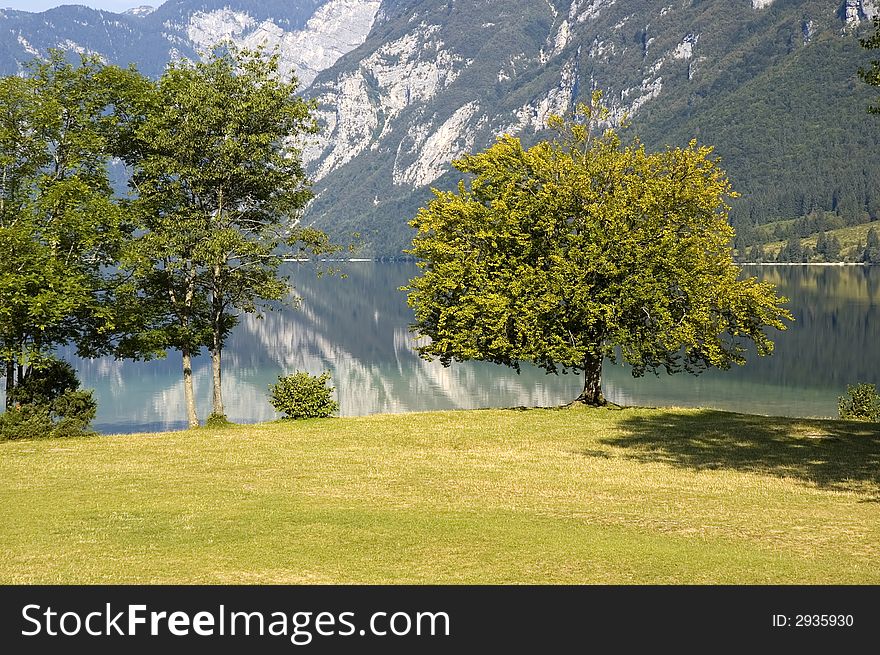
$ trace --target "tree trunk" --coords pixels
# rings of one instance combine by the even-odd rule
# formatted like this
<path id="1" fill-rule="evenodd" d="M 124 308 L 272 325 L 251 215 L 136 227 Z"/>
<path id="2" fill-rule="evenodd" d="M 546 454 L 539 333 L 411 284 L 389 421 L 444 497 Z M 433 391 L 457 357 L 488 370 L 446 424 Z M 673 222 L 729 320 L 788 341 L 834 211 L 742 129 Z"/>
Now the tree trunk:
<path id="1" fill-rule="evenodd" d="M 217 335 L 215 335 L 214 342 L 214 346 L 211 352 L 213 389 L 212 402 L 212 415 L 216 417 L 225 417 L 225 413 L 223 404 L 221 386 L 221 347 L 218 343 Z"/>
<path id="2" fill-rule="evenodd" d="M 603 357 L 599 356 L 588 356 L 584 362 L 584 385 L 582 393 L 574 402 L 594 406 L 605 406 L 607 402 L 602 393 L 601 386 L 601 378 L 603 361 Z"/>
<path id="3" fill-rule="evenodd" d="M 6 361 L 6 374 L 5 407 L 8 411 L 12 406 L 12 397 L 15 386 L 15 361 L 11 359 Z"/>
<path id="4" fill-rule="evenodd" d="M 221 289 L 221 267 L 215 264 L 213 270 L 212 311 L 212 346 L 211 350 L 213 391 L 212 396 L 212 416 L 225 418 L 225 412 L 223 404 L 222 393 L 221 361 L 223 342 L 223 326 L 224 310 Z"/>
<path id="5" fill-rule="evenodd" d="M 182 348 L 183 367 L 184 389 L 188 424 L 190 428 L 195 428 L 199 427 L 199 422 L 196 409 L 194 394 L 191 357 L 189 348 Z"/>

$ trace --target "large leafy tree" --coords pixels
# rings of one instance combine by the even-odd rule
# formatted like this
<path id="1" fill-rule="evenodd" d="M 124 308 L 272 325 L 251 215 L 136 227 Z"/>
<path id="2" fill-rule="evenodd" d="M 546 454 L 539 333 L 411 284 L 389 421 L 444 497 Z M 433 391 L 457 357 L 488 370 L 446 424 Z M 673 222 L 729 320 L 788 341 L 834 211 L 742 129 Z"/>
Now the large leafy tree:
<path id="1" fill-rule="evenodd" d="M 198 425 L 193 393 L 191 358 L 207 346 L 212 359 L 212 415 L 224 416 L 221 363 L 223 344 L 241 312 L 253 312 L 266 303 L 283 299 L 289 292 L 288 282 L 277 274 L 283 255 L 307 250 L 318 252 L 331 248 L 322 232 L 297 226 L 298 216 L 311 195 L 298 148 L 299 138 L 316 130 L 311 105 L 295 95 L 297 80 L 286 81 L 278 75 L 278 56 L 223 45 L 202 62 L 174 61 L 146 96 L 125 159 L 133 167 L 132 184 L 136 197 L 131 204 L 142 228 L 123 257 L 122 268 L 127 276 L 130 303 L 138 303 L 151 318 L 128 344 L 135 348 L 178 348 L 183 354 L 184 384 L 189 425 Z"/>
<path id="2" fill-rule="evenodd" d="M 518 368 L 524 360 L 551 372 L 584 371 L 584 388 L 578 400 L 591 405 L 605 404 L 600 382 L 604 358 L 625 360 L 637 376 L 649 371 L 690 371 L 745 363 L 746 342 L 753 342 L 759 354 L 770 354 L 773 345 L 765 328 L 784 329 L 788 314 L 772 286 L 744 276 L 732 260 L 733 231 L 726 219 L 729 183 L 708 149 L 694 144 L 650 154 L 638 141 L 624 145 L 613 129 L 593 134 L 608 115 L 596 93 L 592 105 L 579 105 L 577 116 L 551 121 L 559 136 L 526 149 L 515 137 L 504 136 L 484 152 L 454 161 L 455 168 L 473 177 L 453 191 L 439 192 L 411 223 L 417 230 L 410 253 L 419 258 L 422 274 L 409 282 L 409 301 L 415 310 L 414 332 L 429 339 L 417 349 L 423 357 L 448 364 L 453 360 L 485 360 Z"/>
<path id="3" fill-rule="evenodd" d="M 112 327 L 105 278 L 106 268 L 113 263 L 123 236 L 120 208 L 114 199 L 107 171 L 112 146 L 117 140 L 119 122 L 115 110 L 125 72 L 101 64 L 95 57 L 84 57 L 76 64 L 69 62 L 61 51 L 53 51 L 47 60 L 35 63 L 24 77 L 12 76 L 0 79 L 0 360 L 6 380 L 6 404 L 12 403 L 16 386 L 25 382 L 32 369 L 51 361 L 51 353 L 58 345 L 95 339 Z"/>

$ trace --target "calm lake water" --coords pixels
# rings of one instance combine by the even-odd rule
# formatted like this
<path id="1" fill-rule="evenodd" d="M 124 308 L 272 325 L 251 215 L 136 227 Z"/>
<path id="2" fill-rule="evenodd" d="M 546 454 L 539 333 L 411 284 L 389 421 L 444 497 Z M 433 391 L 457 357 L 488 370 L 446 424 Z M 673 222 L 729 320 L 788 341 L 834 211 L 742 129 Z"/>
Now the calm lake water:
<path id="1" fill-rule="evenodd" d="M 573 399 L 580 390 L 581 379 L 575 375 L 547 375 L 537 369 L 524 367 L 520 375 L 504 367 L 477 362 L 444 366 L 423 361 L 414 354 L 408 326 L 412 315 L 399 288 L 418 271 L 414 264 L 353 262 L 340 265 L 348 277 L 315 277 L 311 268 L 288 265 L 302 301 L 300 307 L 269 312 L 261 319 L 246 315 L 228 342 L 224 357 L 224 394 L 229 418 L 237 422 L 267 421 L 277 417 L 268 402 L 268 387 L 281 375 L 303 370 L 315 373 L 330 369 L 343 415 L 462 408 L 558 405 Z M 787 332 L 777 333 L 775 354 L 768 358 L 753 357 L 746 366 L 694 376 L 683 374 L 633 378 L 627 367 L 606 364 L 604 382 L 606 396 L 618 404 L 700 406 L 771 415 L 806 416 L 837 416 L 836 398 L 854 381 L 880 383 L 880 267 L 766 267 L 748 267 L 748 272 L 775 283 L 788 298 L 796 321 Z M 95 426 L 101 433 L 184 428 L 184 411 L 180 355 L 171 352 L 167 359 L 146 363 L 72 358 L 85 388 L 94 388 L 100 406 Z M 195 384 L 201 420 L 209 413 L 210 381 L 209 359 L 204 355 L 194 362 Z"/>

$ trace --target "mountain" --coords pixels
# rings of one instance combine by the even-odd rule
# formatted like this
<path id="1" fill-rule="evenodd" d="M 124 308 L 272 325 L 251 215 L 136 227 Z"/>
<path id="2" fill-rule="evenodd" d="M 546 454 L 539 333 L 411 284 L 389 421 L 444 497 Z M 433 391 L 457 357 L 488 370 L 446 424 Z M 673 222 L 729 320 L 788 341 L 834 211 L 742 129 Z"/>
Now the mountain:
<path id="1" fill-rule="evenodd" d="M 182 57 L 194 58 L 219 40 L 230 39 L 243 46 L 267 45 L 278 48 L 282 54 L 281 66 L 285 73 L 295 72 L 303 86 L 307 86 L 319 72 L 332 65 L 342 55 L 363 43 L 373 23 L 380 1 L 346 0 L 169 0 L 158 7 L 140 6 L 120 14 L 74 5 L 64 5 L 38 14 L 0 9 L 0 74 L 18 73 L 26 62 L 54 47 L 76 52 L 97 54 L 107 62 L 124 65 L 134 62 L 144 74 L 158 76 L 169 60 Z"/>
<path id="2" fill-rule="evenodd" d="M 304 149 L 317 194 L 305 219 L 341 238 L 360 232 L 364 254 L 398 256 L 412 234 L 405 223 L 430 195 L 430 186 L 449 187 L 459 179 L 448 163 L 458 154 L 487 147 L 500 133 L 511 132 L 530 142 L 544 135 L 547 115 L 564 111 L 599 87 L 617 119 L 629 115 L 629 131 L 653 148 L 696 140 L 714 146 L 741 197 L 734 201 L 731 218 L 745 246 L 763 222 L 828 212 L 847 225 L 880 218 L 880 123 L 864 111 L 875 90 L 860 82 L 856 71 L 871 58 L 857 40 L 870 32 L 870 20 L 880 14 L 879 0 L 407 0 L 171 0 L 154 10 L 141 8 L 117 15 L 68 5 L 40 14 L 0 11 L 0 68 L 15 73 L 22 62 L 52 45 L 98 53 L 111 63 L 136 62 L 143 72 L 156 75 L 171 57 L 191 57 L 222 37 L 250 46 L 265 41 L 281 49 L 285 70 L 297 73 L 305 95 L 316 100 L 324 132 Z"/>
<path id="3" fill-rule="evenodd" d="M 447 162 L 463 151 L 483 148 L 505 130 L 531 141 L 542 136 L 548 114 L 562 112 L 599 87 L 617 116 L 629 114 L 631 129 L 650 147 L 685 144 L 693 138 L 714 146 L 741 197 L 733 203 L 732 219 L 745 239 L 756 224 L 779 218 L 793 218 L 817 210 L 842 213 L 850 223 L 880 217 L 880 123 L 864 112 L 873 91 L 858 80 L 856 70 L 869 59 L 856 38 L 868 32 L 870 18 L 878 14 L 878 3 L 777 0 L 630 1 L 590 0 L 504 1 L 389 2 L 364 44 L 318 76 L 307 93 L 318 100 L 327 129 L 321 142 L 307 153 L 317 181 L 311 215 L 318 225 L 342 234 L 358 230 L 372 252 L 393 253 L 405 248 L 411 235 L 404 223 L 429 196 L 428 186 L 449 187 L 459 179 Z"/>

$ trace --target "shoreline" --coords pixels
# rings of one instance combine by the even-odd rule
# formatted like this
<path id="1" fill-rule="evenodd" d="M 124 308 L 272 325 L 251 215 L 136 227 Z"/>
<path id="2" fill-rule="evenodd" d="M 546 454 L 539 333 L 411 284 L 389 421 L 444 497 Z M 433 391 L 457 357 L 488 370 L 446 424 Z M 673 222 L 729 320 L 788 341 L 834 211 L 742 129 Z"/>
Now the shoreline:
<path id="1" fill-rule="evenodd" d="M 824 267 L 833 266 L 853 266 L 868 267 L 878 265 L 873 263 L 861 262 L 820 262 L 808 263 L 796 262 L 792 263 L 786 262 L 734 262 L 741 266 L 801 266 L 799 267 L 814 266 Z"/>
<path id="2" fill-rule="evenodd" d="M 864 262 L 812 262 L 808 263 L 804 262 L 733 262 L 740 266 L 818 266 L 822 267 L 833 266 L 854 266 L 867 267 L 876 266 L 879 264 Z M 414 259 L 380 257 L 376 258 L 321 258 L 317 260 L 306 258 L 281 258 L 285 262 L 303 263 L 312 261 L 331 262 L 362 262 L 385 263 L 415 263 L 418 261 Z"/>

